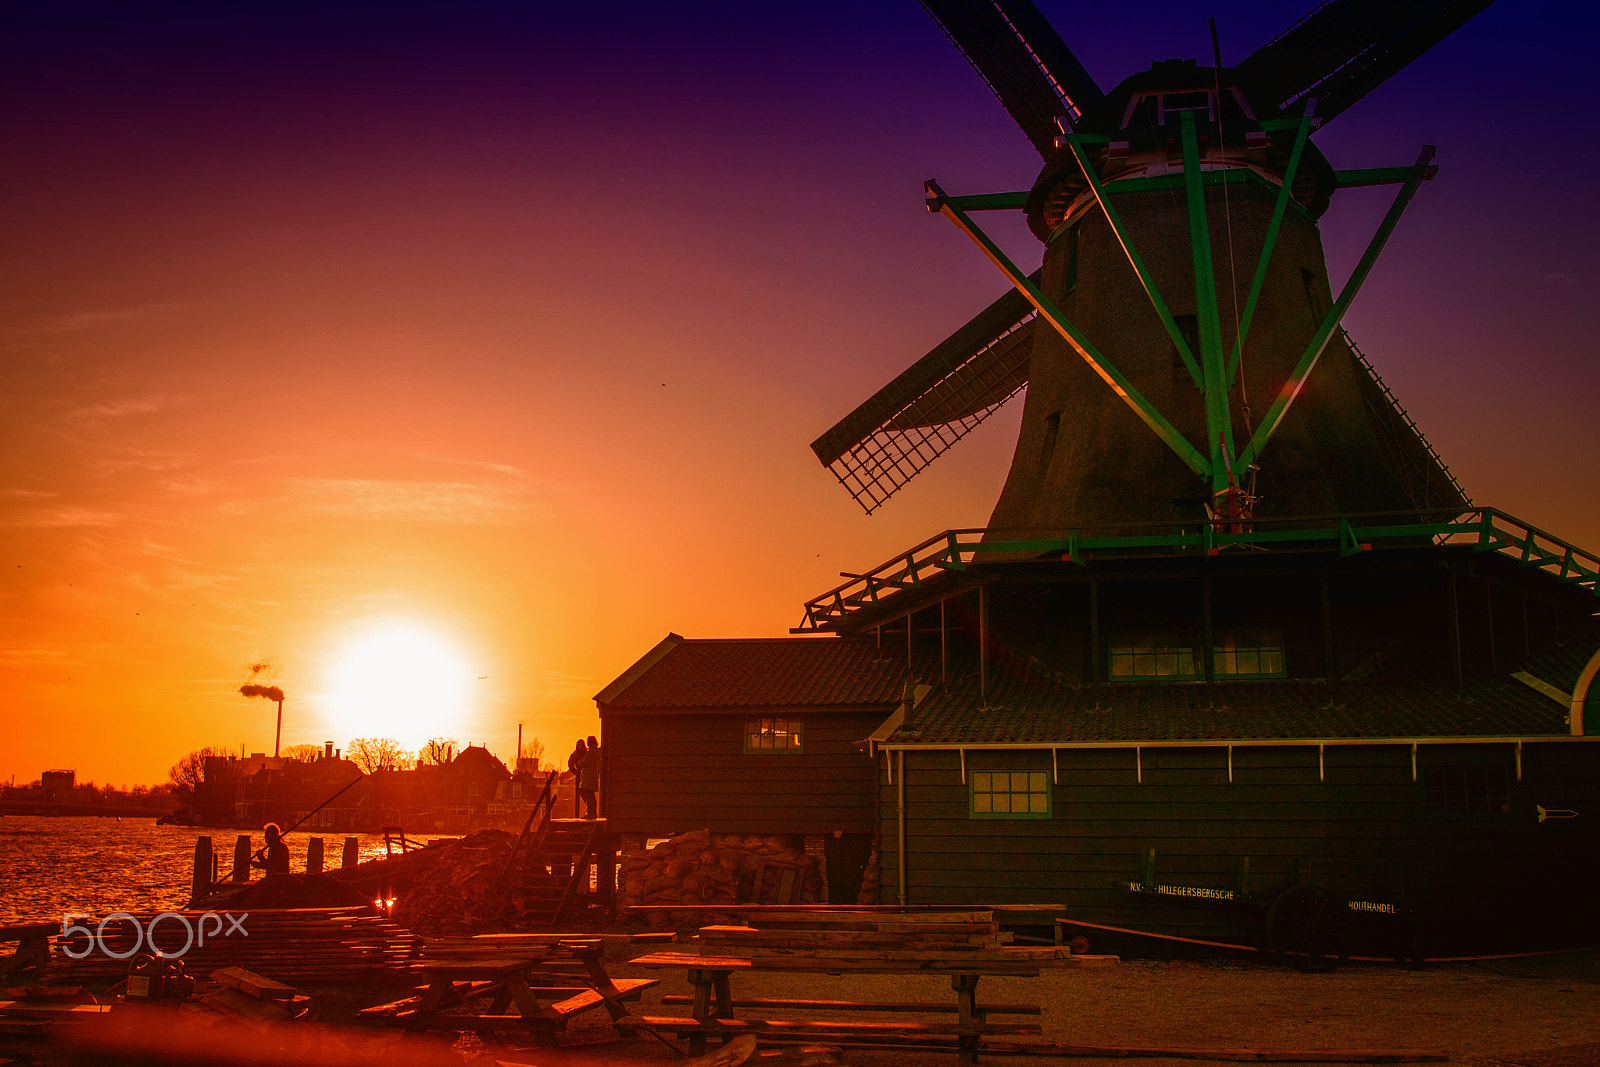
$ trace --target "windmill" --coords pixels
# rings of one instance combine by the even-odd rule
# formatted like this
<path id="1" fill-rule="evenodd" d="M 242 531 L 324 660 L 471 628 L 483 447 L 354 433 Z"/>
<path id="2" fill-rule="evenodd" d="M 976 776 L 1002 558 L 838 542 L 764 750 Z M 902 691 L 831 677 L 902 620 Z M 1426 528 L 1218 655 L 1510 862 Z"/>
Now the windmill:
<path id="1" fill-rule="evenodd" d="M 928 208 L 949 218 L 993 260 L 1012 288 L 812 443 L 813 450 L 869 514 L 1020 391 L 1027 394 L 1015 455 L 988 528 L 1026 534 L 1075 529 L 1125 530 L 1153 523 L 1247 523 L 1256 518 L 1409 512 L 1448 516 L 1469 505 L 1460 487 L 1340 324 L 1418 186 L 1435 174 L 1429 146 L 1409 166 L 1336 171 L 1309 137 L 1488 5 L 1488 0 L 1331 0 L 1232 67 L 1223 67 L 1213 31 L 1213 67 L 1190 60 L 1162 60 L 1104 93 L 1030 0 L 920 0 L 1042 155 L 1044 168 L 1027 192 L 955 196 L 928 182 Z M 1333 294 L 1317 222 L 1339 189 L 1394 185 L 1394 201 L 1349 279 Z M 1042 267 L 1025 273 L 972 218 L 991 210 L 1021 210 L 1044 249 Z"/>

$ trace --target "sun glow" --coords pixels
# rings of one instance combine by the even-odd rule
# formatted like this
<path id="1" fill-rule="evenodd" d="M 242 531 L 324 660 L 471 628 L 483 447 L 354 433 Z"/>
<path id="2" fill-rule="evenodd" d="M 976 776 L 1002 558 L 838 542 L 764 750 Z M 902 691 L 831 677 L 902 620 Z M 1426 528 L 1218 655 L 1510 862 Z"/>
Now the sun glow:
<path id="1" fill-rule="evenodd" d="M 465 722 L 472 674 L 464 659 L 450 644 L 423 626 L 395 619 L 374 625 L 346 647 L 333 669 L 329 699 L 330 726 L 350 737 L 392 738 L 408 749 L 418 748 L 430 737 L 456 737 Z"/>

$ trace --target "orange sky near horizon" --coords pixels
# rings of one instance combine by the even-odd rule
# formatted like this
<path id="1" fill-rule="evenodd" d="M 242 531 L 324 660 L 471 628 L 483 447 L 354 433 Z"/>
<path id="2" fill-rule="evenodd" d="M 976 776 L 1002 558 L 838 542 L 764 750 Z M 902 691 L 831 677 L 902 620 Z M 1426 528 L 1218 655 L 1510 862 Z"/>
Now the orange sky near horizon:
<path id="1" fill-rule="evenodd" d="M 319 20 L 289 5 L 279 26 L 177 18 L 27 25 L 6 60 L 0 282 L 0 701 L 5 719 L 0 778 L 24 783 L 57 766 L 104 784 L 159 783 L 179 756 L 204 744 L 271 752 L 275 707 L 236 692 L 263 660 L 285 693 L 283 744 L 345 744 L 369 723 L 338 696 L 353 642 L 398 619 L 433 635 L 459 658 L 462 707 L 428 730 L 511 757 L 519 723 L 556 758 L 597 727 L 592 696 L 671 630 L 694 638 L 785 634 L 805 599 L 945 528 L 983 525 L 1006 471 L 1020 404 L 1008 408 L 869 520 L 815 460 L 806 444 L 999 293 L 1004 284 L 966 239 L 921 206 L 921 180 L 936 175 L 952 193 L 1027 187 L 1038 157 L 933 24 L 907 0 L 857 11 L 835 5 L 730 23 L 720 8 L 529 16 L 494 4 L 444 26 L 402 16 Z M 1518 164 L 1496 156 L 1536 98 L 1555 109 L 1515 139 L 1553 150 L 1577 115 L 1559 69 L 1579 45 L 1497 5 L 1318 137 L 1336 167 L 1405 164 L 1423 141 L 1440 144 L 1441 177 L 1422 190 L 1346 323 L 1474 497 L 1590 548 L 1600 548 L 1592 315 L 1592 146 L 1573 146 L 1507 185 Z M 1072 32 L 1059 4 L 1040 3 L 1105 88 L 1159 56 L 1208 53 L 1204 13 L 1133 28 L 1104 11 Z M 1336 279 L 1348 272 L 1388 200 L 1342 192 L 1323 225 Z M 1236 3 L 1215 11 L 1235 59 L 1275 34 L 1300 8 Z M 1472 76 L 1492 62 L 1525 85 L 1514 98 Z M 1037 245 L 1010 228 L 1018 258 L 1036 264 Z"/>

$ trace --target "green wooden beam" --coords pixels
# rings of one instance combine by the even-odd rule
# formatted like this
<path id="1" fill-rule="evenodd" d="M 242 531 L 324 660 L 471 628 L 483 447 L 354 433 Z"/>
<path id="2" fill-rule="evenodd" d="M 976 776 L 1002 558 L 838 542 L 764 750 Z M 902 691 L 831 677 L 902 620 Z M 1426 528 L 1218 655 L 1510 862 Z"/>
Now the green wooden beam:
<path id="1" fill-rule="evenodd" d="M 1435 151 L 1433 146 L 1424 146 L 1406 181 L 1340 295 L 1328 312 L 1307 347 L 1301 359 L 1282 387 L 1279 394 L 1257 428 L 1249 444 L 1239 458 L 1240 469 L 1252 464 L 1285 416 L 1339 325 L 1344 314 L 1354 299 L 1417 188 L 1427 175 Z"/>
<path id="2" fill-rule="evenodd" d="M 1339 189 L 1383 185 L 1403 184 L 1408 180 L 1414 168 L 1409 167 L 1356 169 L 1336 171 L 1335 177 Z M 1424 180 L 1433 177 L 1437 170 L 1437 166 L 1430 166 L 1424 176 Z"/>
<path id="3" fill-rule="evenodd" d="M 1210 489 L 1214 495 L 1228 488 L 1227 456 L 1233 455 L 1234 446 L 1226 380 L 1224 376 L 1220 321 L 1204 189 L 1202 185 L 1197 131 L 1192 116 L 1186 113 L 1182 119 L 1180 131 L 1194 274 L 1195 298 L 1202 371 L 1202 388 L 1207 431 L 1207 449 L 1211 464 Z"/>
<path id="4" fill-rule="evenodd" d="M 1070 132 L 1064 132 L 1062 138 L 1071 148 L 1085 178 L 1123 250 L 1197 388 L 1204 389 L 1203 375 L 1188 345 L 1136 250 L 1118 214 L 1104 194 L 1104 190 L 1083 148 L 1083 139 Z"/>
<path id="5" fill-rule="evenodd" d="M 1283 177 L 1264 239 L 1256 270 L 1236 332 L 1235 342 L 1226 368 L 1225 379 L 1232 388 L 1242 357 L 1242 352 L 1264 283 L 1272 253 L 1285 212 L 1292 199 L 1292 187 L 1302 153 L 1312 127 L 1312 116 L 1308 114 L 1299 121 L 1297 133 Z"/>
<path id="6" fill-rule="evenodd" d="M 1002 193 L 969 195 L 949 198 L 964 211 L 1023 209 L 1030 192 L 1024 191 Z"/>
<path id="7" fill-rule="evenodd" d="M 925 183 L 928 210 L 943 214 L 974 241 L 1038 312 L 1073 348 L 1095 373 L 1100 376 L 1152 431 L 1192 470 L 1209 479 L 1211 465 L 1134 386 L 1131 381 L 1092 344 L 1009 258 L 959 207 L 955 206 L 933 180 Z"/>

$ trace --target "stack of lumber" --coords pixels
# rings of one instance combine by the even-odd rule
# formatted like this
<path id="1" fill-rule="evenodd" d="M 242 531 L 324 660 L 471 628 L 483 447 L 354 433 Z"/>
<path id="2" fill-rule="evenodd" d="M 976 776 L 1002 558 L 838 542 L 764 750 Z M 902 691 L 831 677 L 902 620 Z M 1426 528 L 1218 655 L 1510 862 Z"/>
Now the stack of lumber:
<path id="1" fill-rule="evenodd" d="M 177 957 L 190 975 L 205 975 L 220 968 L 241 967 L 275 981 L 297 983 L 337 982 L 369 978 L 381 973 L 398 974 L 413 972 L 421 967 L 416 957 L 417 937 L 391 920 L 363 907 L 270 909 L 237 912 L 222 921 L 220 933 L 214 930 L 216 918 L 206 920 L 204 944 L 199 938 Z M 140 945 L 133 924 L 120 917 L 105 923 L 102 937 L 82 959 L 71 959 L 62 946 L 83 954 L 87 938 L 80 932 L 67 939 L 55 936 L 48 971 L 51 981 L 72 983 L 118 978 L 126 974 L 131 958 L 115 958 L 138 946 L 149 950 L 148 937 Z M 183 924 L 169 915 L 158 924 L 157 944 L 167 953 L 177 953 L 183 946 L 186 934 Z M 140 933 L 161 913 L 134 913 Z M 204 912 L 179 912 L 198 932 Z M 102 915 L 77 921 L 99 932 Z"/>
<path id="2" fill-rule="evenodd" d="M 829 960 L 961 960 L 973 962 L 1018 962 L 1055 959 L 1054 947 L 1022 948 L 1010 947 L 1011 935 L 1001 931 L 990 910 L 959 910 L 885 914 L 820 909 L 811 911 L 794 910 L 760 916 L 756 925 L 719 925 L 700 928 L 700 950 L 707 955 L 750 958 L 765 966 L 777 963 L 782 956 Z"/>

